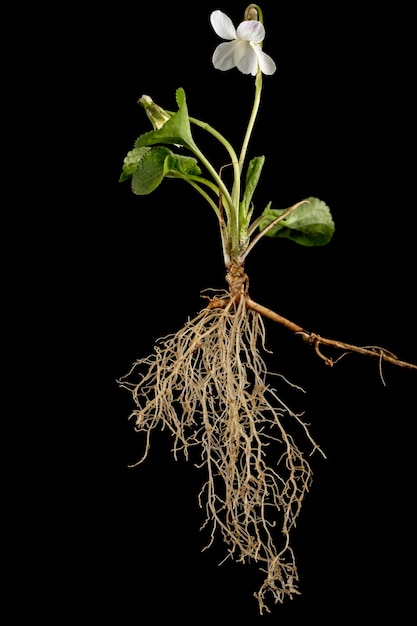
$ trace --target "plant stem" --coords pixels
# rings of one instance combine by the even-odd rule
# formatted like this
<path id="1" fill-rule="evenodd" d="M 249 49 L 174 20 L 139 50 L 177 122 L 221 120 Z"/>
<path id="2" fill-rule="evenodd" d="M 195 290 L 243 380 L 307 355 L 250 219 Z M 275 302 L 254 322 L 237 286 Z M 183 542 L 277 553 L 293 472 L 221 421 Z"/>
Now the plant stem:
<path id="1" fill-rule="evenodd" d="M 225 147 L 229 154 L 231 158 L 231 162 L 234 167 L 238 163 L 238 159 L 235 151 L 232 145 L 227 141 L 223 135 L 207 123 L 192 117 L 189 117 L 189 121 L 210 133 L 213 136 Z"/>
<path id="2" fill-rule="evenodd" d="M 241 173 L 242 171 L 244 162 L 248 146 L 253 129 L 257 114 L 259 109 L 261 96 L 262 86 L 262 72 L 259 66 L 258 69 L 255 81 L 255 94 L 253 107 L 244 139 L 241 150 L 239 161 L 239 167 Z"/>
<path id="3" fill-rule="evenodd" d="M 228 228 L 231 245 L 230 256 L 234 256 L 238 253 L 240 228 L 239 227 L 239 210 L 240 194 L 241 172 L 237 155 L 232 145 L 227 141 L 223 135 L 207 123 L 201 121 L 195 118 L 189 117 L 190 122 L 209 132 L 213 136 L 223 145 L 229 154 L 231 159 L 231 163 L 234 173 L 234 182 L 231 196 L 230 197 L 230 213 L 228 213 Z M 223 189 L 220 185 L 218 180 L 216 180 L 222 193 L 224 193 Z"/>
<path id="4" fill-rule="evenodd" d="M 217 187 L 211 182 L 196 176 L 177 175 L 177 177 L 182 179 L 187 182 L 195 188 L 206 200 L 213 209 L 218 217 L 220 217 L 220 213 L 219 208 L 214 201 L 209 195 L 201 186 L 202 184 L 206 185 L 215 192 L 218 197 L 219 191 Z"/>
<path id="5" fill-rule="evenodd" d="M 228 249 L 228 239 L 226 227 L 224 222 L 223 217 L 221 212 L 212 199 L 202 187 L 198 184 L 197 180 L 200 180 L 199 177 L 191 177 L 183 176 L 182 178 L 187 182 L 202 195 L 209 204 L 214 210 L 216 214 L 219 221 L 220 232 L 222 247 L 223 255 L 226 267 L 229 264 L 230 260 Z M 202 180 L 203 183 L 211 187 L 209 188 L 216 187 L 211 183 L 203 179 Z"/>

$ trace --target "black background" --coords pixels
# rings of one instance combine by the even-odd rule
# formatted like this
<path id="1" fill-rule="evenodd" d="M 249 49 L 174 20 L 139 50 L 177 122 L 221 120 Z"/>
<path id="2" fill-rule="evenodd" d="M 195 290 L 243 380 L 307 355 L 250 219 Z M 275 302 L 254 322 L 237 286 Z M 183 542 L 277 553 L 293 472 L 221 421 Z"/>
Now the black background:
<path id="1" fill-rule="evenodd" d="M 140 456 L 142 440 L 128 420 L 132 407 L 130 395 L 115 383 L 135 359 L 147 355 L 158 337 L 177 330 L 202 307 L 201 290 L 226 287 L 215 215 L 199 195 L 179 181 L 167 180 L 149 197 L 134 197 L 127 182 L 118 182 L 124 156 L 150 124 L 136 100 L 145 93 L 167 109 L 175 109 L 175 89 L 185 88 L 190 115 L 209 122 L 239 147 L 253 102 L 253 78 L 232 70 L 220 73 L 211 66 L 211 55 L 219 40 L 208 23 L 211 11 L 219 7 L 238 25 L 246 5 L 226 0 L 220 7 L 204 1 L 191 5 L 105 4 L 92 16 L 77 14 L 67 43 L 73 51 L 62 56 L 55 97 L 44 105 L 55 112 L 56 134 L 65 138 L 71 155 L 60 169 L 60 156 L 49 160 L 48 171 L 58 182 L 54 218 L 41 212 L 50 233 L 27 268 L 28 284 L 36 285 L 35 310 L 47 299 L 39 335 L 53 339 L 48 364 L 36 401 L 38 408 L 51 402 L 55 420 L 48 428 L 46 451 L 36 462 L 46 470 L 42 481 L 33 480 L 33 509 L 38 525 L 26 533 L 27 549 L 19 583 L 30 588 L 34 579 L 41 582 L 43 591 L 33 600 L 33 613 L 45 616 L 81 617 L 91 623 L 149 624 L 170 619 L 193 623 L 201 619 L 245 621 L 250 624 L 301 623 L 312 617 L 333 625 L 342 617 L 379 619 L 391 611 L 399 621 L 415 609 L 409 565 L 415 559 L 413 494 L 415 476 L 413 430 L 416 371 L 383 365 L 384 386 L 375 360 L 352 354 L 330 369 L 291 332 L 267 321 L 270 367 L 306 389 L 299 405 L 328 458 L 312 457 L 315 479 L 292 539 L 300 573 L 300 597 L 272 607 L 272 614 L 260 618 L 253 594 L 261 582 L 256 565 L 218 564 L 224 555 L 221 544 L 202 552 L 208 536 L 198 530 L 203 520 L 196 498 L 204 477 L 190 463 L 172 460 L 169 438 L 156 431 L 149 456 L 143 466 L 128 468 Z M 260 211 L 270 199 L 280 209 L 313 194 L 329 204 L 337 227 L 333 240 L 324 248 L 306 249 L 284 240 L 262 240 L 247 261 L 251 297 L 313 332 L 358 345 L 382 345 L 403 359 L 416 363 L 414 190 L 411 43 L 407 30 L 411 17 L 398 9 L 365 9 L 358 3 L 343 9 L 321 3 L 283 5 L 267 0 L 262 6 L 267 34 L 263 49 L 277 62 L 277 73 L 265 77 L 261 108 L 248 156 L 265 154 L 266 162 L 255 200 Z M 201 145 L 219 169 L 225 162 L 225 156 L 202 135 Z M 28 419 L 29 434 L 36 429 Z"/>

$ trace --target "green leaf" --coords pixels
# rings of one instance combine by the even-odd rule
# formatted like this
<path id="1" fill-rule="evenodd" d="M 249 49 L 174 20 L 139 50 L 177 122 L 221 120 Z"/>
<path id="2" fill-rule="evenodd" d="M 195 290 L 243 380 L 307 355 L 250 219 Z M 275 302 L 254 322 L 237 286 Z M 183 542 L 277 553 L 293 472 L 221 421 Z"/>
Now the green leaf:
<path id="1" fill-rule="evenodd" d="M 176 92 L 176 98 L 179 109 L 167 120 L 159 130 L 153 130 L 142 135 L 135 141 L 135 147 L 137 148 L 159 144 L 177 144 L 192 149 L 196 147 L 192 137 L 184 89 L 180 88 Z"/>
<path id="2" fill-rule="evenodd" d="M 120 174 L 119 182 L 122 182 L 130 178 L 137 167 L 140 161 L 143 157 L 150 149 L 149 147 L 143 147 L 139 148 L 135 148 L 129 152 L 127 154 L 123 162 L 123 166 L 121 176 Z"/>
<path id="3" fill-rule="evenodd" d="M 201 171 L 195 158 L 182 155 L 175 154 L 165 146 L 157 146 L 152 148 L 147 148 L 146 152 L 136 164 L 132 176 L 132 189 L 135 194 L 140 195 L 147 195 L 156 189 L 165 177 L 173 178 L 174 177 L 186 178 L 190 176 L 199 176 Z"/>
<path id="4" fill-rule="evenodd" d="M 260 177 L 260 176 L 265 160 L 264 156 L 254 158 L 249 162 L 245 182 L 245 189 L 241 203 L 241 215 L 246 223 L 248 220 L 252 198 Z"/>
<path id="5" fill-rule="evenodd" d="M 135 194 L 140 195 L 145 195 L 150 193 L 156 189 L 160 184 L 164 177 L 164 166 L 166 157 L 171 154 L 170 150 L 162 145 L 151 149 L 142 157 L 132 175 L 132 189 Z"/>
<path id="6" fill-rule="evenodd" d="M 184 176 L 199 176 L 201 172 L 196 159 L 192 157 L 171 153 L 165 158 L 164 167 L 164 175 L 170 176 L 178 174 Z"/>
<path id="7" fill-rule="evenodd" d="M 299 244 L 306 246 L 321 246 L 327 244 L 332 238 L 335 228 L 334 222 L 328 206 L 322 201 L 317 198 L 309 197 L 307 199 L 308 203 L 304 203 L 299 206 L 284 219 L 280 221 L 266 232 L 264 236 L 288 238 Z M 271 209 L 269 204 L 263 212 L 259 225 L 259 229 L 261 232 L 273 221 L 287 210 L 277 210 Z"/>

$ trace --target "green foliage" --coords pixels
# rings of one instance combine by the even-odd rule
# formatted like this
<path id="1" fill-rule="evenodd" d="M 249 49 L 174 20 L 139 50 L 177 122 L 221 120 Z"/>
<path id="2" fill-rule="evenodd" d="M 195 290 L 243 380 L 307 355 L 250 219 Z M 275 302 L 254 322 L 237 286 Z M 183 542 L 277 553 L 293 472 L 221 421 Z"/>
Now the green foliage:
<path id="1" fill-rule="evenodd" d="M 240 199 L 240 182 L 241 170 L 238 166 L 234 168 L 235 179 L 231 195 L 212 165 L 195 144 L 191 132 L 191 122 L 196 123 L 217 138 L 228 151 L 233 161 L 237 161 L 234 151 L 225 138 L 209 126 L 189 117 L 184 89 L 180 88 L 176 92 L 177 112 L 169 112 L 156 105 L 148 95 L 139 99 L 155 129 L 141 135 L 136 141 L 133 148 L 125 157 L 119 181 L 124 181 L 130 178 L 133 192 L 138 195 L 147 195 L 156 189 L 164 178 L 179 178 L 188 182 L 206 199 L 214 210 L 218 213 L 218 197 L 222 194 L 226 215 L 225 228 L 221 231 L 226 261 L 247 249 L 254 232 L 258 227 L 261 235 L 278 238 L 288 238 L 303 246 L 322 246 L 330 241 L 334 232 L 334 223 L 327 204 L 312 196 L 303 202 L 283 219 L 276 220 L 288 210 L 274 210 L 269 203 L 262 214 L 251 223 L 254 210 L 253 197 L 258 184 L 265 161 L 265 156 L 257 156 L 249 162 Z M 173 152 L 168 146 L 188 149 L 195 157 Z M 202 178 L 200 164 L 208 171 L 212 180 Z M 212 191 L 212 196 L 207 192 L 207 188 Z"/>
<path id="2" fill-rule="evenodd" d="M 259 180 L 260 176 L 265 160 L 265 156 L 260 156 L 252 159 L 249 163 L 246 176 L 245 185 L 245 189 L 242 200 L 240 204 L 241 213 L 242 217 L 247 217 L 252 213 L 251 208 L 251 204 L 253 195 Z"/>
<path id="3" fill-rule="evenodd" d="M 188 176 L 197 176 L 201 173 L 195 158 L 186 156 L 175 154 L 165 146 L 156 146 L 146 151 L 135 165 L 134 171 L 132 173 L 132 189 L 135 194 L 140 195 L 145 195 L 150 193 L 156 189 L 165 177 L 177 177 L 184 178 Z"/>
<path id="4" fill-rule="evenodd" d="M 191 176 L 193 177 L 201 175 L 201 171 L 196 159 L 192 157 L 183 155 L 175 154 L 170 151 L 170 154 L 165 158 L 164 167 L 164 173 L 166 177 L 182 176 L 186 177 Z"/>
<path id="5" fill-rule="evenodd" d="M 164 168 L 165 158 L 170 155 L 170 150 L 163 146 L 159 146 L 152 149 L 141 159 L 132 176 L 132 189 L 135 194 L 140 195 L 145 195 L 150 193 L 159 186 L 164 177 Z"/>
<path id="6" fill-rule="evenodd" d="M 132 177 L 132 191 L 138 195 L 147 195 L 156 189 L 165 177 L 176 177 L 189 180 L 200 175 L 201 171 L 195 158 L 174 153 L 163 144 L 171 144 L 175 146 L 191 148 L 195 147 L 191 133 L 184 89 L 179 88 L 176 93 L 176 98 L 179 110 L 171 116 L 167 113 L 161 127 L 141 135 L 135 142 L 135 146 L 125 157 L 119 183 Z M 158 113 L 161 120 L 163 109 L 154 104 L 151 99 L 142 97 L 143 103 L 149 114 L 149 109 L 153 117 Z"/>
<path id="7" fill-rule="evenodd" d="M 179 88 L 176 92 L 176 98 L 179 109 L 167 120 L 159 130 L 153 130 L 142 135 L 135 141 L 135 147 L 149 146 L 159 144 L 174 144 L 181 145 L 190 149 L 196 148 L 192 137 L 185 93 L 183 89 Z"/>
<path id="8" fill-rule="evenodd" d="M 123 166 L 121 176 L 120 174 L 119 182 L 122 182 L 130 178 L 137 167 L 139 163 L 143 157 L 150 149 L 149 147 L 142 147 L 140 148 L 135 148 L 128 152 L 123 162 Z"/>
<path id="9" fill-rule="evenodd" d="M 299 206 L 285 218 L 280 221 L 266 232 L 264 236 L 275 237 L 288 238 L 299 244 L 306 246 L 321 246 L 327 244 L 331 239 L 333 235 L 335 227 L 329 208 L 325 203 L 317 198 L 309 197 L 307 199 L 308 203 L 304 203 Z M 278 217 L 284 214 L 286 210 L 276 210 L 270 208 L 270 202 L 262 214 L 259 226 L 261 232 Z"/>

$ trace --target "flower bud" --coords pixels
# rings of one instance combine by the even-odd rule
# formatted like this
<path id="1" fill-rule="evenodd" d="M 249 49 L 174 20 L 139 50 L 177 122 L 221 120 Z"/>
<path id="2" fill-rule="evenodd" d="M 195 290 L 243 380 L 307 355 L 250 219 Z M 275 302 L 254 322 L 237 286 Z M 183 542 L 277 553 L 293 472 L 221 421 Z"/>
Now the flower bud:
<path id="1" fill-rule="evenodd" d="M 159 130 L 170 119 L 170 115 L 163 109 L 160 106 L 156 105 L 150 97 L 144 94 L 138 101 L 145 109 L 145 111 L 153 126 L 154 130 Z"/>
<path id="2" fill-rule="evenodd" d="M 253 4 L 252 4 L 247 7 L 247 8 L 245 12 L 245 20 L 251 20 L 258 21 L 259 19 L 258 9 L 257 5 Z"/>

